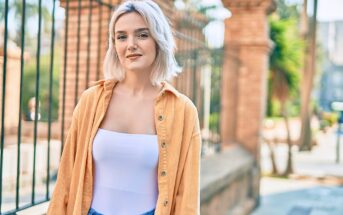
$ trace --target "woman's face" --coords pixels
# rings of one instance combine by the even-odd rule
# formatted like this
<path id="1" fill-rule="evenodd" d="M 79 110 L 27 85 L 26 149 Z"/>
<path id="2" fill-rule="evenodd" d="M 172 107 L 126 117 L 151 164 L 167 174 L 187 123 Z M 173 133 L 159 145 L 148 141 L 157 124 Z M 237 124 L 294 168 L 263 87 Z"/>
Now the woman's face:
<path id="1" fill-rule="evenodd" d="M 156 55 L 156 43 L 152 37 L 150 33 L 149 29 L 143 18 L 139 14 L 135 12 L 131 12 L 123 15 L 118 19 L 115 25 L 115 49 L 119 58 L 121 65 L 127 70 L 135 71 L 136 70 L 147 70 L 151 71 L 153 63 L 155 59 Z"/>

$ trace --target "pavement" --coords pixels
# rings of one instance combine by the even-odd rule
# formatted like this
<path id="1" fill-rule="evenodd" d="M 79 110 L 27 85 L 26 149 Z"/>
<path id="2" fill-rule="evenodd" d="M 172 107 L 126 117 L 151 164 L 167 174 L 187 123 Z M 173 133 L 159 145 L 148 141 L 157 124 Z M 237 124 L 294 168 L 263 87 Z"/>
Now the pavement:
<path id="1" fill-rule="evenodd" d="M 343 215 L 343 186 L 337 185 L 333 185 L 321 184 L 315 181 L 308 180 L 267 178 L 263 178 L 261 182 L 262 195 L 260 205 L 251 215 Z"/>
<path id="2" fill-rule="evenodd" d="M 337 136 L 336 129 L 334 128 L 325 133 L 321 132 L 316 135 L 317 145 L 311 151 L 299 152 L 297 147 L 293 147 L 293 161 L 294 173 L 287 178 L 267 176 L 271 168 L 268 146 L 263 144 L 261 147 L 261 163 L 262 173 L 266 176 L 261 178 L 261 198 L 259 207 L 251 215 L 343 215 L 343 134 L 340 135 L 341 141 L 340 153 L 341 161 L 336 164 L 336 148 Z M 281 173 L 285 169 L 287 158 L 287 144 L 280 144 L 275 149 L 277 165 Z"/>

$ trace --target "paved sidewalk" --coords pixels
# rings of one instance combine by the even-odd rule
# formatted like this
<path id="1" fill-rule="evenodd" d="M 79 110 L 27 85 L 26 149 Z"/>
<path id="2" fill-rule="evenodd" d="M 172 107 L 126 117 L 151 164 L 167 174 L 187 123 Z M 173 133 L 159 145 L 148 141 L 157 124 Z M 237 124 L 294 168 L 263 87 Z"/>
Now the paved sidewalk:
<path id="1" fill-rule="evenodd" d="M 341 177 L 343 178 L 343 134 L 340 135 L 341 142 L 340 153 L 340 163 L 336 163 L 336 147 L 337 135 L 335 129 L 332 129 L 325 133 L 320 132 L 316 137 L 318 145 L 313 147 L 314 148 L 310 151 L 299 152 L 297 147 L 293 147 L 293 163 L 294 171 L 296 175 L 300 175 L 322 177 L 330 176 Z M 285 169 L 287 160 L 287 144 L 280 144 L 275 148 L 276 162 L 279 170 L 282 171 Z M 266 173 L 271 172 L 271 166 L 268 147 L 266 144 L 262 144 L 261 149 L 261 164 L 262 172 Z"/>
<path id="2" fill-rule="evenodd" d="M 331 185 L 325 185 L 310 179 L 294 180 L 296 179 L 289 179 L 267 178 L 268 177 L 262 179 L 261 184 L 261 192 L 262 196 L 261 198 L 260 207 L 251 214 L 254 215 L 343 215 L 343 186 Z"/>
<path id="3" fill-rule="evenodd" d="M 256 209 L 252 215 L 343 215 L 343 135 L 341 135 L 341 163 L 335 163 L 336 155 L 336 144 L 337 138 L 335 130 L 332 129 L 326 133 L 320 133 L 317 135 L 318 145 L 314 147 L 312 151 L 308 152 L 299 152 L 296 148 L 293 148 L 293 155 L 294 173 L 289 179 L 265 177 L 261 179 L 261 198 L 260 207 Z M 287 144 L 282 144 L 277 146 L 275 153 L 276 153 L 277 165 L 280 171 L 284 170 L 287 160 Z M 270 172 L 271 166 L 269 156 L 269 151 L 267 145 L 262 145 L 261 152 L 261 164 L 262 172 Z"/>

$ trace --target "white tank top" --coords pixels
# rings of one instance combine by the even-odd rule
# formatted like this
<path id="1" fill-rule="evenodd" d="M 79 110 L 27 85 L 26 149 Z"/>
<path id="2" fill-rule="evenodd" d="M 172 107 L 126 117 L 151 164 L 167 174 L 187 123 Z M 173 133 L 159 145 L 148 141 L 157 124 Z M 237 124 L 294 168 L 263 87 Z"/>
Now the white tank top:
<path id="1" fill-rule="evenodd" d="M 158 196 L 157 175 L 158 153 L 158 144 L 157 135 L 137 134 L 120 133 L 103 129 L 99 129 L 94 139 L 93 146 L 93 158 L 95 166 L 93 197 L 91 207 L 101 214 L 108 215 L 119 215 L 123 214 L 134 215 L 142 214 L 155 208 Z"/>

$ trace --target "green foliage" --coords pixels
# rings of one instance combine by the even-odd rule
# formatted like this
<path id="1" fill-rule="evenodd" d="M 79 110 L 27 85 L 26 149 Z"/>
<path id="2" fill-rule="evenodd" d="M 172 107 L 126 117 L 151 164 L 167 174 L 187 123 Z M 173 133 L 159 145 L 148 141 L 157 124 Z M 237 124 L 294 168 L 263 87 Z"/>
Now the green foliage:
<path id="1" fill-rule="evenodd" d="M 219 112 L 214 112 L 210 114 L 209 125 L 210 130 L 214 132 L 219 133 L 219 124 L 220 116 Z"/>
<path id="2" fill-rule="evenodd" d="M 5 12 L 5 3 L 4 2 L 0 2 L 0 20 L 1 22 L 4 18 Z"/>
<path id="3" fill-rule="evenodd" d="M 339 118 L 339 114 L 336 112 L 320 112 L 319 114 L 320 124 L 320 128 L 321 130 L 325 130 L 326 128 L 331 127 L 336 123 L 338 122 Z"/>
<path id="4" fill-rule="evenodd" d="M 28 105 L 29 100 L 36 96 L 36 87 L 37 61 L 36 57 L 37 45 L 37 32 L 33 32 L 29 27 L 34 23 L 38 23 L 38 17 L 39 13 L 38 2 L 26 1 L 25 10 L 25 24 L 22 23 L 23 1 L 9 1 L 9 14 L 14 14 L 14 19 L 9 27 L 15 30 L 15 35 L 9 35 L 11 40 L 12 40 L 20 47 L 22 47 L 21 41 L 22 37 L 22 32 L 21 28 L 24 24 L 25 32 L 25 53 L 32 57 L 25 60 L 24 65 L 23 84 L 22 93 L 23 99 L 21 103 L 23 114 L 27 120 L 30 112 Z M 40 64 L 39 68 L 40 72 L 39 93 L 39 98 L 40 104 L 39 111 L 41 115 L 41 121 L 48 121 L 49 101 L 50 55 L 50 53 L 45 53 L 40 56 Z M 59 79 L 59 72 L 61 65 L 61 51 L 59 46 L 55 44 L 55 52 L 53 69 L 52 92 L 52 99 L 51 108 L 52 120 L 56 120 L 58 116 Z M 50 38 L 51 30 L 51 12 L 49 8 L 52 8 L 50 3 L 43 1 L 41 9 L 42 21 L 42 38 L 46 37 Z M 3 21 L 5 5 L 4 0 L 0 4 L 0 21 Z"/>
<path id="5" fill-rule="evenodd" d="M 283 10 L 282 19 L 278 14 L 274 14 L 269 18 L 270 32 L 270 37 L 274 44 L 273 50 L 270 55 L 269 64 L 270 70 L 268 82 L 268 93 L 267 116 L 273 116 L 280 115 L 280 107 L 275 100 L 282 102 L 286 102 L 286 100 L 291 100 L 291 107 L 288 107 L 294 115 L 298 115 L 295 112 L 299 111 L 299 107 L 293 107 L 294 105 L 299 106 L 297 101 L 299 96 L 299 82 L 303 59 L 304 44 L 299 34 L 297 26 L 298 26 L 298 17 L 294 15 L 288 15 L 295 13 L 292 6 L 289 10 L 292 12 L 287 13 Z"/>
<path id="6" fill-rule="evenodd" d="M 209 127 L 211 131 L 215 132 L 219 132 L 220 119 L 220 115 L 221 97 L 220 93 L 221 89 L 220 88 L 222 67 L 223 61 L 223 49 L 219 48 L 221 49 L 212 49 L 211 52 L 211 61 L 212 59 L 211 66 L 212 69 L 211 74 L 211 91 L 210 112 L 210 123 Z"/>
<path id="7" fill-rule="evenodd" d="M 9 20 L 9 28 L 15 29 L 15 35 L 9 35 L 10 39 L 12 39 L 17 45 L 21 47 L 22 27 L 23 1 L 10 1 L 8 6 L 9 12 L 14 14 L 14 20 Z M 25 34 L 26 46 L 30 44 L 35 36 L 35 32 L 30 31 L 30 26 L 34 23 L 38 23 L 39 8 L 37 2 L 26 2 L 25 7 L 25 24 L 24 22 Z M 51 28 L 51 22 L 52 18 L 51 13 L 48 8 L 48 3 L 43 1 L 41 9 L 42 21 L 42 32 L 48 32 Z M 4 21 L 5 11 L 5 3 L 3 0 L 0 4 L 0 22 Z"/>
<path id="8" fill-rule="evenodd" d="M 295 18 L 295 19 L 299 20 L 300 16 L 300 14 L 298 10 L 298 5 L 294 4 L 290 5 L 285 2 L 285 0 L 277 0 L 276 3 L 277 5 L 276 12 L 280 18 L 281 19 L 286 19 L 286 20 L 291 18 Z"/>
<path id="9" fill-rule="evenodd" d="M 297 24 L 296 20 L 292 18 L 285 20 L 280 19 L 276 16 L 272 16 L 269 20 L 270 26 L 270 37 L 274 44 L 274 48 L 270 56 L 270 70 L 281 70 L 285 75 L 287 83 L 290 91 L 294 96 L 297 92 L 298 86 L 299 85 L 300 71 L 302 65 L 303 53 L 302 51 L 304 46 L 302 40 L 301 40 L 296 28 Z"/>
<path id="10" fill-rule="evenodd" d="M 40 106 L 39 111 L 41 115 L 41 121 L 48 121 L 49 101 L 49 89 L 50 67 L 50 54 L 47 54 L 40 57 L 40 75 L 39 92 L 39 96 Z M 28 117 L 29 110 L 28 103 L 31 97 L 35 97 L 36 91 L 36 59 L 32 58 L 26 62 L 24 69 L 23 97 L 22 109 L 24 114 Z M 59 92 L 59 73 L 61 66 L 61 59 L 58 57 L 61 56 L 60 49 L 55 49 L 53 70 L 52 93 L 52 97 L 51 112 L 52 120 L 57 120 L 58 116 Z"/>

